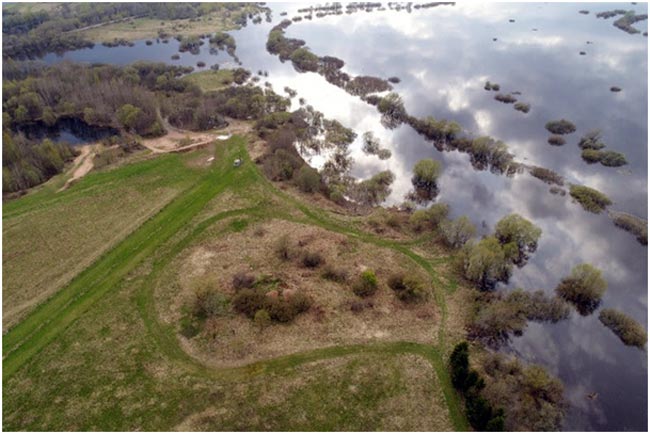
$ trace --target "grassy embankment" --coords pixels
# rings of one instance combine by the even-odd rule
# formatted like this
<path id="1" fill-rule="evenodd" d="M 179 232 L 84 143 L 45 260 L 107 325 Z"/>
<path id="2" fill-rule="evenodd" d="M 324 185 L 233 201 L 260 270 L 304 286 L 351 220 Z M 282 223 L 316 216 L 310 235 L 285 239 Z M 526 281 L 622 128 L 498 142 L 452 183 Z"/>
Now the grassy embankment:
<path id="1" fill-rule="evenodd" d="M 457 395 L 452 388 L 444 361 L 449 350 L 445 338 L 446 298 L 455 288 L 454 280 L 438 274 L 432 262 L 413 252 L 405 243 L 386 240 L 361 231 L 272 187 L 248 160 L 237 170 L 230 165 L 235 156 L 247 156 L 242 138 L 235 137 L 217 148 L 216 162 L 208 169 L 184 170 L 189 187 L 99 259 L 7 333 L 3 340 L 4 425 L 12 429 L 165 429 L 189 427 L 229 429 L 467 429 Z M 240 230 L 250 221 L 271 218 L 292 218 L 369 243 L 401 252 L 429 272 L 436 289 L 435 297 L 443 316 L 436 345 L 394 342 L 336 346 L 261 361 L 245 367 L 221 369 L 204 366 L 189 356 L 180 346 L 174 329 L 161 323 L 155 308 L 153 284 L 175 256 L 198 238 L 208 233 L 217 236 Z M 165 179 L 165 164 L 180 166 L 193 154 L 162 157 L 104 173 L 92 174 L 68 191 L 56 196 L 44 190 L 13 202 L 4 210 L 6 219 L 31 209 L 69 201 L 102 186 L 101 176 L 119 178 L 127 173 L 142 173 L 148 166 L 160 164 L 159 176 Z M 227 209 L 208 217 L 201 212 L 222 194 L 239 197 L 247 206 Z M 324 363 L 336 379 L 334 388 L 320 373 Z M 285 204 L 282 211 L 261 198 L 270 195 Z M 413 367 L 407 372 L 399 368 L 407 354 Z M 408 425 L 419 419 L 429 421 L 424 425 Z M 427 361 L 432 368 L 423 368 L 420 359 Z M 326 396 L 324 404 L 317 398 Z M 290 405 L 277 404 L 286 400 Z"/>

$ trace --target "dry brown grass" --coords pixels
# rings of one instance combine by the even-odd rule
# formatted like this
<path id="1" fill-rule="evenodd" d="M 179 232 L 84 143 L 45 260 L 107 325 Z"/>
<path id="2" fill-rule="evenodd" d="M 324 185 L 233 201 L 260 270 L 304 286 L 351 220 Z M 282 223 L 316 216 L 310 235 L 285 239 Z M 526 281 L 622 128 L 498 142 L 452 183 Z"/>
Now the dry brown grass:
<path id="1" fill-rule="evenodd" d="M 290 324 L 273 326 L 261 331 L 246 316 L 234 314 L 209 320 L 201 334 L 190 340 L 179 337 L 185 349 L 208 365 L 217 366 L 232 366 L 306 350 L 333 345 L 405 340 L 426 343 L 434 342 L 440 318 L 432 296 L 424 303 L 412 306 L 404 305 L 384 283 L 394 270 L 404 270 L 428 282 L 426 274 L 407 258 L 393 251 L 350 240 L 344 236 L 318 228 L 284 221 L 273 220 L 262 224 L 263 232 L 254 226 L 239 233 L 231 233 L 219 238 L 205 241 L 186 250 L 171 266 L 164 279 L 165 283 L 157 289 L 158 308 L 164 320 L 177 328 L 182 315 L 182 306 L 191 301 L 193 282 L 199 279 L 209 279 L 213 286 L 229 296 L 234 294 L 231 283 L 234 274 L 241 271 L 276 277 L 282 280 L 282 288 L 305 292 L 314 302 L 311 311 L 299 316 Z M 328 264 L 347 270 L 350 276 L 356 276 L 366 268 L 374 269 L 380 281 L 380 289 L 371 299 L 374 306 L 356 314 L 350 310 L 350 303 L 361 300 L 353 294 L 349 283 L 340 284 L 323 279 L 320 275 L 321 270 L 301 267 L 297 258 L 283 263 L 274 253 L 274 243 L 282 234 L 287 234 L 294 249 L 319 252 Z"/>
<path id="2" fill-rule="evenodd" d="M 221 390 L 219 402 L 191 415 L 174 428 L 179 431 L 207 431 L 228 428 L 233 429 L 275 431 L 280 430 L 333 430 L 426 431 L 451 431 L 452 427 L 436 377 L 430 364 L 421 357 L 413 355 L 388 356 L 382 355 L 356 355 L 308 363 L 283 373 L 267 376 L 243 387 L 234 387 Z M 237 420 L 244 406 L 250 410 L 250 418 L 246 420 Z"/>

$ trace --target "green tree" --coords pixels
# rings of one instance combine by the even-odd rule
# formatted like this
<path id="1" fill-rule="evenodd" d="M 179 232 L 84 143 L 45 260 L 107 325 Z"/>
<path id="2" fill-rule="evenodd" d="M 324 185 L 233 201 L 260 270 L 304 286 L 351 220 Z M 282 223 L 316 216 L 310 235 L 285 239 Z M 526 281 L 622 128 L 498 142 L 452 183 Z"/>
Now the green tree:
<path id="1" fill-rule="evenodd" d="M 564 278 L 556 288 L 556 291 L 558 295 L 574 305 L 579 313 L 584 316 L 591 314 L 599 305 L 602 297 L 607 287 L 607 282 L 602 276 L 602 271 L 586 263 L 577 265 L 573 268 L 570 275 Z"/>
<path id="2" fill-rule="evenodd" d="M 130 104 L 125 104 L 118 109 L 117 114 L 117 118 L 121 125 L 128 129 L 135 129 L 138 124 L 139 119 L 142 113 L 141 109 Z"/>
<path id="3" fill-rule="evenodd" d="M 495 237 L 490 236 L 483 239 L 476 243 L 469 243 L 465 244 L 460 256 L 462 260 L 462 265 L 465 277 L 469 280 L 477 285 L 479 289 L 484 290 L 493 289 L 498 281 L 507 281 L 510 275 L 511 269 L 511 265 L 505 254 L 501 245 Z"/>
<path id="4" fill-rule="evenodd" d="M 458 248 L 462 246 L 476 234 L 476 229 L 467 216 L 461 216 L 456 219 L 443 221 L 440 225 L 440 229 L 446 244 L 453 248 Z"/>
<path id="5" fill-rule="evenodd" d="M 499 221 L 495 228 L 495 236 L 502 245 L 513 244 L 516 248 L 518 254 L 514 259 L 515 263 L 523 265 L 527 259 L 529 254 L 536 250 L 539 237 L 541 236 L 542 230 L 526 219 L 517 214 L 510 214 Z"/>
<path id="6" fill-rule="evenodd" d="M 442 166 L 440 162 L 432 159 L 422 159 L 414 167 L 411 181 L 416 191 L 418 197 L 423 200 L 431 200 L 437 196 L 438 192 L 437 180 L 442 171 Z"/>

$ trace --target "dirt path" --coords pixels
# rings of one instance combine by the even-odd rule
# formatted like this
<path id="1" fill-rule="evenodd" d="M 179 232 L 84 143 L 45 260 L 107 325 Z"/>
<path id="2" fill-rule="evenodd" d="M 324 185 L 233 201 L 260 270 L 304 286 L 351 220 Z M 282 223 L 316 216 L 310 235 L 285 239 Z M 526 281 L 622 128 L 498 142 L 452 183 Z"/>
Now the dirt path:
<path id="1" fill-rule="evenodd" d="M 68 188 L 73 183 L 84 176 L 92 170 L 93 166 L 93 158 L 95 155 L 94 149 L 95 147 L 94 143 L 89 145 L 85 145 L 81 147 L 81 154 L 75 158 L 74 163 L 73 161 L 72 175 L 58 191 L 62 191 Z"/>
<path id="2" fill-rule="evenodd" d="M 246 135 L 251 129 L 250 123 L 248 122 L 227 118 L 228 126 L 221 130 L 209 132 L 196 132 L 180 129 L 175 127 L 170 124 L 159 114 L 163 127 L 169 132 L 164 136 L 152 139 L 146 139 L 142 141 L 143 145 L 154 153 L 185 152 L 205 146 L 216 140 L 227 140 L 232 134 Z"/>

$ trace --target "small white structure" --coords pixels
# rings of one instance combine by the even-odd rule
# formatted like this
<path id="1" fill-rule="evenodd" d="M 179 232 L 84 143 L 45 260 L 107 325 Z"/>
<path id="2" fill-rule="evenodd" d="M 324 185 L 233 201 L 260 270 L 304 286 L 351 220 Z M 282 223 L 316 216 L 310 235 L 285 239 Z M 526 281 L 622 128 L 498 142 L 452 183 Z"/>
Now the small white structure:
<path id="1" fill-rule="evenodd" d="M 237 158 L 239 159 L 235 159 L 233 165 L 234 167 L 238 167 L 240 166 L 242 162 L 241 159 Z"/>

